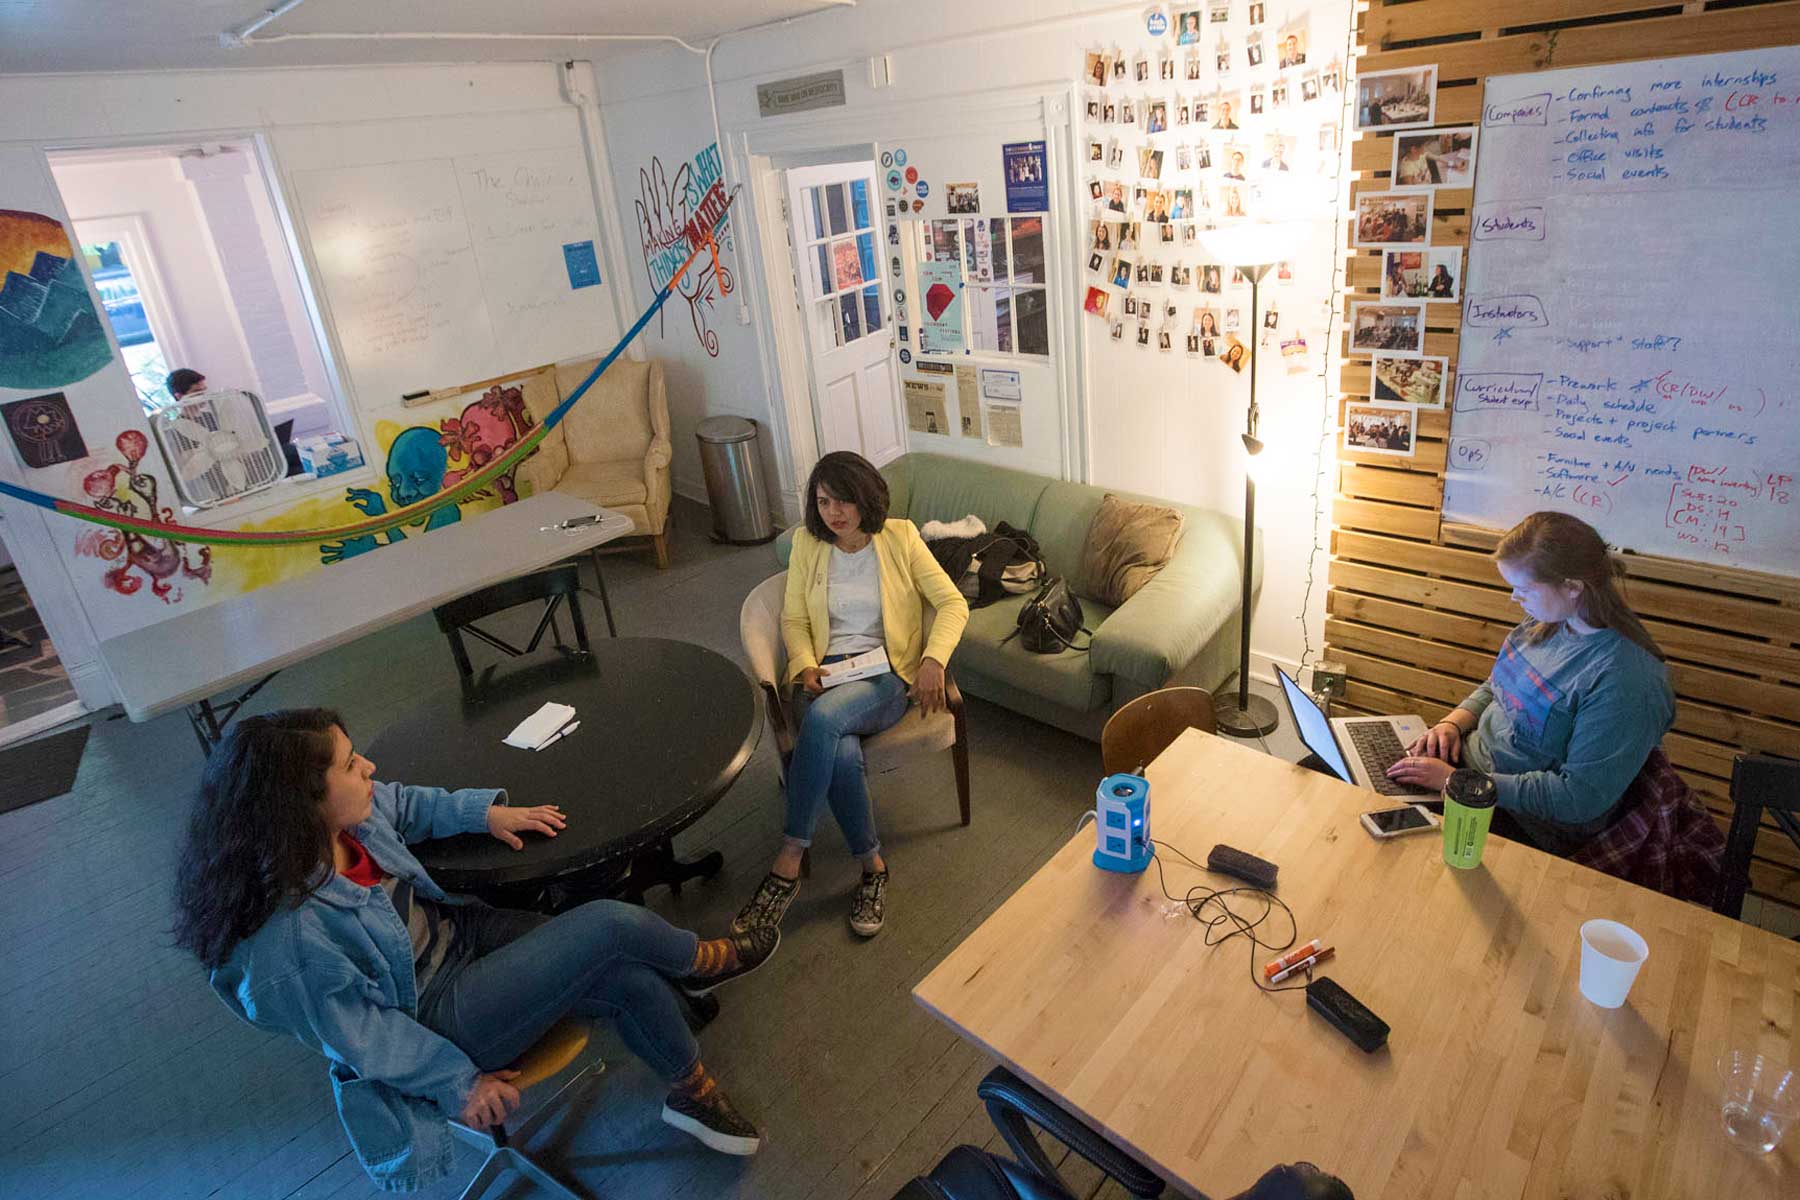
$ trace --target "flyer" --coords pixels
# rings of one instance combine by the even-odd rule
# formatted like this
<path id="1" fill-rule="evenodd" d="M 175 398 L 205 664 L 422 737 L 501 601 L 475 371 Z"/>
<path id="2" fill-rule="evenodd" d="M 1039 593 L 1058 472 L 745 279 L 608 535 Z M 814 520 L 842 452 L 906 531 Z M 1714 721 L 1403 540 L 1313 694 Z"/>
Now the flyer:
<path id="1" fill-rule="evenodd" d="M 979 412 L 980 399 L 977 394 L 977 369 L 971 364 L 957 364 L 954 371 L 957 389 L 957 403 L 958 411 L 962 416 L 961 427 L 958 431 L 963 436 L 969 436 L 970 422 L 967 414 Z M 979 427 L 978 419 L 975 426 Z"/>
<path id="2" fill-rule="evenodd" d="M 909 431 L 920 433 L 945 434 L 950 432 L 945 414 L 945 385 L 939 382 L 913 379 L 907 379 L 903 386 Z"/>
<path id="3" fill-rule="evenodd" d="M 989 445 L 1017 448 L 1022 447 L 1022 424 L 1020 407 L 1012 404 L 988 404 L 983 407 L 987 426 L 986 440 Z"/>
<path id="4" fill-rule="evenodd" d="M 1047 212 L 1049 207 L 1045 141 L 1036 141 L 1003 144 L 1003 163 L 1008 212 Z"/>
<path id="5" fill-rule="evenodd" d="M 917 322 L 921 353 L 962 353 L 966 345 L 963 328 L 962 266 L 953 260 L 921 262 L 918 268 L 918 280 L 921 293 L 922 311 Z"/>

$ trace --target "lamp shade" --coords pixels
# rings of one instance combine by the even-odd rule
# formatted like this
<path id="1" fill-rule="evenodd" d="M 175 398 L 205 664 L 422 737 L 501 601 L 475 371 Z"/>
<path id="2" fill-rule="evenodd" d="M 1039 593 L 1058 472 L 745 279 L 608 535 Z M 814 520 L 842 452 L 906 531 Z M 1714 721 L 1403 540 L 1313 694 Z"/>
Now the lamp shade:
<path id="1" fill-rule="evenodd" d="M 1197 240 L 1202 253 L 1209 259 L 1240 269 L 1266 267 L 1292 256 L 1312 231 L 1312 223 L 1300 221 L 1247 222 L 1200 231 Z"/>

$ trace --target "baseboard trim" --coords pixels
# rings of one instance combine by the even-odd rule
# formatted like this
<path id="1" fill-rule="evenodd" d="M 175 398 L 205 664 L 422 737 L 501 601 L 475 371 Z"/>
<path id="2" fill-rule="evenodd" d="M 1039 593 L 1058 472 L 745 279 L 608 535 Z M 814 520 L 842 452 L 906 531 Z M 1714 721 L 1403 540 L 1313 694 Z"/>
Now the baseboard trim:
<path id="1" fill-rule="evenodd" d="M 0 727 L 0 747 L 6 746 L 26 741 L 39 734 L 75 720 L 86 714 L 89 710 L 78 698 L 24 720 Z"/>

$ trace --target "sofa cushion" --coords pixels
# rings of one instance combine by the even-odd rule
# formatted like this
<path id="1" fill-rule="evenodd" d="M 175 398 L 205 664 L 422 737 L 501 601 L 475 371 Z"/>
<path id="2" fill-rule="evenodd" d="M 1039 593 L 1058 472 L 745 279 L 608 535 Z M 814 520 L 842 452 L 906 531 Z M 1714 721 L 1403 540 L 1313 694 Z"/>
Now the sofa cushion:
<path id="1" fill-rule="evenodd" d="M 931 520 L 956 521 L 973 512 L 991 529 L 1002 520 L 1022 529 L 1030 528 L 1038 498 L 1047 483 L 1045 477 L 942 456 L 908 454 L 904 493 L 906 510 L 898 510 L 902 490 L 890 483 L 891 516 L 903 516 L 920 526 Z"/>
<path id="2" fill-rule="evenodd" d="M 648 396 L 650 376 L 654 363 L 617 359 L 566 416 L 560 427 L 564 433 L 570 459 L 576 463 L 633 461 L 640 476 L 653 438 Z M 558 365 L 556 374 L 560 391 L 565 397 L 583 380 L 594 364 L 592 359 Z"/>
<path id="3" fill-rule="evenodd" d="M 646 503 L 648 496 L 642 457 L 635 461 L 597 462 L 574 461 L 556 485 L 556 490 L 573 494 L 605 507 Z"/>
<path id="4" fill-rule="evenodd" d="M 1090 526 L 1084 542 L 1079 572 L 1073 583 L 1078 594 L 1092 596 L 1115 607 L 1124 603 L 1170 561 L 1182 528 L 1181 514 L 1172 507 L 1124 500 L 1107 492 Z"/>
<path id="5" fill-rule="evenodd" d="M 1012 595 L 987 607 L 973 610 L 951 664 L 958 664 L 1054 704 L 1085 713 L 1106 704 L 1111 693 L 1111 678 L 1093 673 L 1089 654 L 1066 650 L 1056 655 L 1036 654 L 1025 650 L 1017 637 L 1001 645 L 1001 641 L 1016 630 L 1019 611 L 1030 597 Z M 1097 629 L 1113 610 L 1095 601 L 1083 600 L 1084 618 L 1087 629 Z M 1084 645 L 1088 638 L 1081 634 L 1077 642 Z"/>

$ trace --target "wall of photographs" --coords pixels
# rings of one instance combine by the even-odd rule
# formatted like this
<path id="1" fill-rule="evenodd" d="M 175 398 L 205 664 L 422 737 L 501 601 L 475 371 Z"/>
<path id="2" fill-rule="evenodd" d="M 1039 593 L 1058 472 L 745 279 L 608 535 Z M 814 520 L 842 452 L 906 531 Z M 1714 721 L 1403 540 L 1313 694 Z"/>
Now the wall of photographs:
<path id="1" fill-rule="evenodd" d="M 1317 654 L 1324 588 L 1308 585 L 1316 513 L 1328 504 L 1335 389 L 1326 364 L 1335 323 L 1336 263 L 1346 174 L 1341 153 L 1351 44 L 1350 3 L 1197 2 L 1150 7 L 1109 27 L 1114 37 L 1088 40 L 1078 56 L 1081 133 L 1077 148 L 1085 209 L 1077 299 L 1083 308 L 1094 462 L 1130 462 L 1130 476 L 1097 481 L 1240 512 L 1247 461 L 1237 436 L 1243 429 L 1252 347 L 1256 352 L 1264 454 L 1255 463 L 1260 478 L 1278 485 L 1258 493 L 1258 520 L 1268 544 L 1252 668 L 1267 676 L 1266 659 L 1293 670 L 1308 651 Z M 1259 286 L 1255 313 L 1250 283 L 1214 249 L 1234 226 L 1279 221 L 1289 237 L 1282 259 Z"/>
<path id="2" fill-rule="evenodd" d="M 1691 3 L 1675 14 L 1632 16 L 1615 0 L 1521 0 L 1507 7 L 1506 22 L 1522 34 L 1484 27 L 1483 9 L 1460 4 L 1371 1 L 1359 18 L 1360 59 L 1351 115 L 1360 132 L 1349 148 L 1355 219 L 1347 239 L 1339 453 L 1325 632 L 1329 656 L 1346 664 L 1350 711 L 1441 717 L 1485 677 L 1503 637 L 1519 616 L 1488 554 L 1500 531 L 1446 524 L 1441 513 L 1446 450 L 1454 418 L 1443 398 L 1454 395 L 1465 256 L 1484 79 L 1493 75 L 1785 44 L 1800 25 L 1800 3 Z M 1731 757 L 1745 750 L 1791 753 L 1800 740 L 1800 581 L 1643 555 L 1628 555 L 1628 598 L 1667 654 L 1679 705 L 1663 749 L 1722 822 L 1728 821 Z M 1800 852 L 1778 832 L 1764 829 L 1751 872 L 1754 891 L 1766 898 L 1800 906 Z"/>

